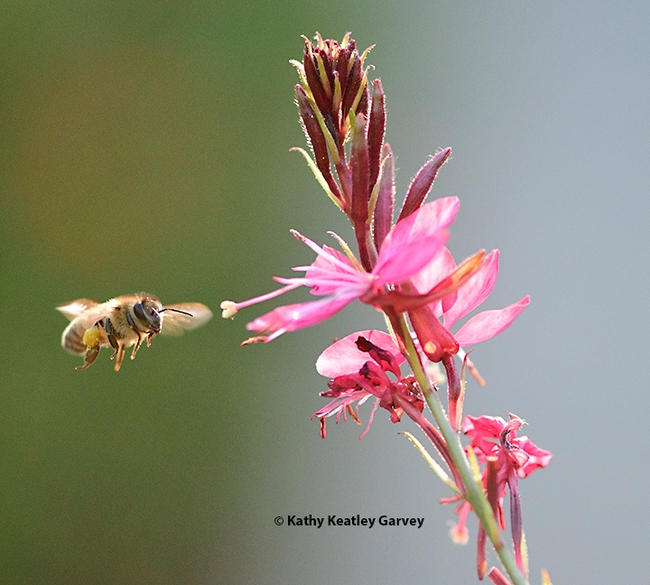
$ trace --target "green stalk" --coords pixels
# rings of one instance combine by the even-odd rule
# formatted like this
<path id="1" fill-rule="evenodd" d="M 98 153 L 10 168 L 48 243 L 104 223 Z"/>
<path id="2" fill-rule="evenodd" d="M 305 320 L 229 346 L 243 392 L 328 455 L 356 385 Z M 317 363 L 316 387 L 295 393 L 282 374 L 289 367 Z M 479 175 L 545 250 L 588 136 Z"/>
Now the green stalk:
<path id="1" fill-rule="evenodd" d="M 402 330 L 402 337 L 406 346 L 406 357 L 418 383 L 423 392 L 427 403 L 445 441 L 452 459 L 456 465 L 460 476 L 464 484 L 466 498 L 478 518 L 514 585 L 530 585 L 517 566 L 514 557 L 508 548 L 504 545 L 491 507 L 480 484 L 476 481 L 468 459 L 461 443 L 459 434 L 453 429 L 449 420 L 445 414 L 444 410 L 436 391 L 432 388 L 429 380 L 423 368 L 404 315 L 400 314 L 399 319 Z"/>

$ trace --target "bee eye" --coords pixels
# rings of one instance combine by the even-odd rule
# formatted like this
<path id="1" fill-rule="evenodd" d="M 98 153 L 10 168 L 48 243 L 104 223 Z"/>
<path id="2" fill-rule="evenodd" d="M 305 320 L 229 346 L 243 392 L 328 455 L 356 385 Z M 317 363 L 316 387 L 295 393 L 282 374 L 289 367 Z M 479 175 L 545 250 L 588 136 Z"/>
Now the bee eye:
<path id="1" fill-rule="evenodd" d="M 136 318 L 140 321 L 141 325 L 152 331 L 159 333 L 162 325 L 160 316 L 153 305 L 147 300 L 133 304 L 133 312 Z"/>
<path id="2" fill-rule="evenodd" d="M 133 305 L 133 311 L 138 319 L 143 322 L 147 323 L 147 316 L 145 312 L 145 310 L 141 302 L 139 302 Z"/>

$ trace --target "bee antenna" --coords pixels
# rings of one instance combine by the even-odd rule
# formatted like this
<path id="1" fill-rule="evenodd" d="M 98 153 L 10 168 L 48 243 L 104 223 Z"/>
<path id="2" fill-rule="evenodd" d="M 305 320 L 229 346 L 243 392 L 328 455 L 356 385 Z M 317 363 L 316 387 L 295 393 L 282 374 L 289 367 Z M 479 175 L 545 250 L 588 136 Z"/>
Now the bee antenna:
<path id="1" fill-rule="evenodd" d="M 189 312 L 182 310 L 174 308 L 168 307 L 164 307 L 158 312 L 170 311 L 180 313 L 188 316 L 193 317 L 193 314 Z"/>

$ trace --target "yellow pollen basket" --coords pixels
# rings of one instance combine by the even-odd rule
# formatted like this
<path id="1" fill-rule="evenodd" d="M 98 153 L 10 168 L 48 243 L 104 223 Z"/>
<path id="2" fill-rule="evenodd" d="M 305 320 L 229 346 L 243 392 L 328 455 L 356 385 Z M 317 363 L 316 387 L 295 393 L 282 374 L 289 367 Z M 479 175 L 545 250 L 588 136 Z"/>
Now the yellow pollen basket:
<path id="1" fill-rule="evenodd" d="M 92 348 L 97 347 L 100 343 L 100 333 L 99 329 L 96 325 L 86 330 L 83 336 L 83 342 L 88 348 Z"/>

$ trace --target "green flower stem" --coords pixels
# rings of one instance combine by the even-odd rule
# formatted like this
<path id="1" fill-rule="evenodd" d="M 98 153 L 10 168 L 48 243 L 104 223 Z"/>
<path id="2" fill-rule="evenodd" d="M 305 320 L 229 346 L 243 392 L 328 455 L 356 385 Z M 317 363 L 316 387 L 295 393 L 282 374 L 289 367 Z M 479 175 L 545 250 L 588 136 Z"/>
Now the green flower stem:
<path id="1" fill-rule="evenodd" d="M 414 344 L 405 318 L 403 314 L 399 316 L 402 337 L 406 345 L 406 356 L 418 383 L 424 394 L 425 399 L 440 430 L 447 444 L 452 459 L 456 465 L 460 476 L 464 484 L 465 497 L 473 509 L 503 564 L 514 585 L 529 585 L 527 580 L 517 566 L 514 557 L 509 550 L 503 543 L 492 509 L 485 495 L 481 485 L 476 481 L 468 459 L 461 443 L 459 434 L 453 429 L 450 422 L 445 413 L 437 393 L 431 386 L 430 382 L 425 372 Z"/>

